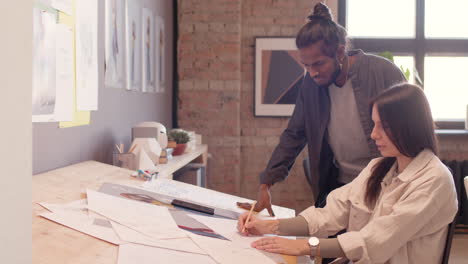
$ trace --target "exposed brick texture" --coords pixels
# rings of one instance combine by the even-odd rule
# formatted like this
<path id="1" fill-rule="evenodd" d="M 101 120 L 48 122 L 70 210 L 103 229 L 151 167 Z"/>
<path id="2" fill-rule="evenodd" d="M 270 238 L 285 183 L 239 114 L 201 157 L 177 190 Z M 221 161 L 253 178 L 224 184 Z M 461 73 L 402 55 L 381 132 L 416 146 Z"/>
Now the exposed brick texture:
<path id="1" fill-rule="evenodd" d="M 178 61 L 179 93 L 178 118 L 180 126 L 202 134 L 211 154 L 208 170 L 208 188 L 251 198 L 256 198 L 260 172 L 264 169 L 281 134 L 288 122 L 288 118 L 278 118 L 254 117 L 253 111 L 254 77 L 254 42 L 256 36 L 294 36 L 302 25 L 312 6 L 319 1 L 303 0 L 178 0 L 179 7 L 178 16 L 179 22 Z M 294 165 L 288 178 L 273 187 L 273 203 L 293 208 L 298 212 L 313 204 L 311 192 L 303 173 L 302 162 L 306 155 L 304 150 Z M 441 154 L 450 159 L 468 159 L 466 141 L 451 138 L 443 139 L 441 143 L 448 142 L 442 149 Z M 327 1 L 336 18 L 337 8 L 337 0 Z"/>

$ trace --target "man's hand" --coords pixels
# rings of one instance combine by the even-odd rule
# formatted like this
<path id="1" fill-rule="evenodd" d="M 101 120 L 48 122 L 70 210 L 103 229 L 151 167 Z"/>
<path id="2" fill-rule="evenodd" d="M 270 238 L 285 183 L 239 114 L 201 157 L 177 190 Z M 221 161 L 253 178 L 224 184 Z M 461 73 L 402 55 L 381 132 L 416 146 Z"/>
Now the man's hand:
<path id="1" fill-rule="evenodd" d="M 263 238 L 253 242 L 251 245 L 254 248 L 267 251 L 268 252 L 297 256 L 310 254 L 310 247 L 307 241 L 303 239 L 299 240 L 293 240 L 284 238 L 276 237 L 266 237 L 268 238 Z"/>
<path id="2" fill-rule="evenodd" d="M 274 217 L 275 215 L 272 209 L 271 201 L 271 197 L 269 189 L 269 185 L 265 184 L 261 184 L 259 190 L 257 198 L 257 202 L 254 208 L 254 211 L 259 212 L 266 208 L 267 209 L 270 216 Z M 251 204 L 249 203 L 243 203 L 237 202 L 237 205 L 242 208 L 246 210 L 250 210 L 251 208 Z"/>

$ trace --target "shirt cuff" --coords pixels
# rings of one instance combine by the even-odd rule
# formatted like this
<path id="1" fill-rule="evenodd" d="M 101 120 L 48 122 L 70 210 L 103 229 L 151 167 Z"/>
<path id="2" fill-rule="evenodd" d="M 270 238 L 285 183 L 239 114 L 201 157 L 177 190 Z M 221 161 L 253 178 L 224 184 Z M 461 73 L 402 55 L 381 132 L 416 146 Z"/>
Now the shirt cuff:
<path id="1" fill-rule="evenodd" d="M 347 232 L 337 236 L 338 241 L 341 247 L 347 258 L 357 264 L 362 263 L 371 263 L 367 252 L 367 248 L 365 246 L 365 242 L 359 232 Z"/>

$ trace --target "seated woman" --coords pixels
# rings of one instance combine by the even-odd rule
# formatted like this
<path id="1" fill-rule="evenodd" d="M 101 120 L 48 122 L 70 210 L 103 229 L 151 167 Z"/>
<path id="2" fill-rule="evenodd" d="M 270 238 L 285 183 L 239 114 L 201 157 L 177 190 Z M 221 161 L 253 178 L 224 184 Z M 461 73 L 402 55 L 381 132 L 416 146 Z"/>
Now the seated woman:
<path id="1" fill-rule="evenodd" d="M 380 94 L 371 101 L 374 126 L 371 136 L 383 157 L 372 160 L 354 181 L 330 193 L 325 208 L 310 207 L 294 218 L 275 220 L 260 220 L 254 217 L 246 224 L 247 213 L 239 216 L 238 229 L 246 235 L 274 234 L 292 236 L 314 236 L 309 239 L 292 240 L 278 237 L 262 238 L 252 243 L 252 247 L 270 252 L 293 255 L 307 255 L 331 258 L 341 258 L 340 264 L 350 260 L 354 263 L 441 263 L 449 225 L 453 220 L 457 211 L 457 197 L 452 175 L 436 155 L 437 145 L 430 108 L 423 91 L 417 86 L 405 83 L 396 85 Z M 335 238 L 326 238 L 344 229 L 348 231 Z"/>

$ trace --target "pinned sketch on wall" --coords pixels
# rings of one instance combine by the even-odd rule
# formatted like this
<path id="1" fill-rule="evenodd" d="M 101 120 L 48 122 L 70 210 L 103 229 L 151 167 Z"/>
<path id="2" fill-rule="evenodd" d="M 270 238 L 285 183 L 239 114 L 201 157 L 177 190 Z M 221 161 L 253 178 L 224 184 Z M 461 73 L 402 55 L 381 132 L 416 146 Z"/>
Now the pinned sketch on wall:
<path id="1" fill-rule="evenodd" d="M 69 15 L 72 15 L 73 11 L 73 0 L 52 0 L 51 3 L 52 7 L 56 8 L 56 9 L 61 11 Z"/>
<path id="2" fill-rule="evenodd" d="M 73 32 L 70 26 L 63 24 L 58 24 L 56 28 L 56 99 L 57 97 L 53 121 L 73 121 L 74 101 L 74 67 L 73 36 Z"/>
<path id="3" fill-rule="evenodd" d="M 127 90 L 139 90 L 141 85 L 141 14 L 140 16 L 141 9 L 138 1 L 127 0 L 126 3 L 126 37 L 127 57 L 126 55 L 127 63 Z"/>
<path id="4" fill-rule="evenodd" d="M 105 83 L 107 87 L 120 88 L 124 86 L 124 44 L 124 34 L 123 30 L 124 26 L 124 0 L 106 0 L 105 5 L 105 72 Z"/>
<path id="5" fill-rule="evenodd" d="M 56 24 L 57 18 L 55 14 L 52 14 L 42 9 L 35 7 L 33 10 L 33 79 L 32 102 L 32 107 L 33 121 L 41 121 L 39 120 L 34 120 L 36 115 L 53 115 L 56 102 L 56 89 L 55 76 L 56 78 L 55 44 Z"/>
<path id="6" fill-rule="evenodd" d="M 143 54 L 142 59 L 142 68 L 143 66 L 142 75 L 142 92 L 155 92 L 155 62 L 155 39 L 154 20 L 152 12 L 146 8 L 142 8 L 142 50 Z"/>
<path id="7" fill-rule="evenodd" d="M 97 18 L 98 14 L 97 9 L 97 1 L 93 0 L 81 0 L 75 1 L 76 5 L 76 61 L 76 91 L 77 109 L 80 111 L 90 111 L 98 109 L 98 68 L 97 45 L 97 39 L 98 35 L 97 30 Z"/>
<path id="8" fill-rule="evenodd" d="M 165 89 L 165 53 L 165 42 L 166 38 L 165 31 L 165 27 L 163 18 L 157 15 L 156 22 L 156 47 L 157 51 L 156 56 L 158 62 L 156 71 L 157 81 L 158 85 L 156 85 L 156 92 L 164 93 Z"/>

